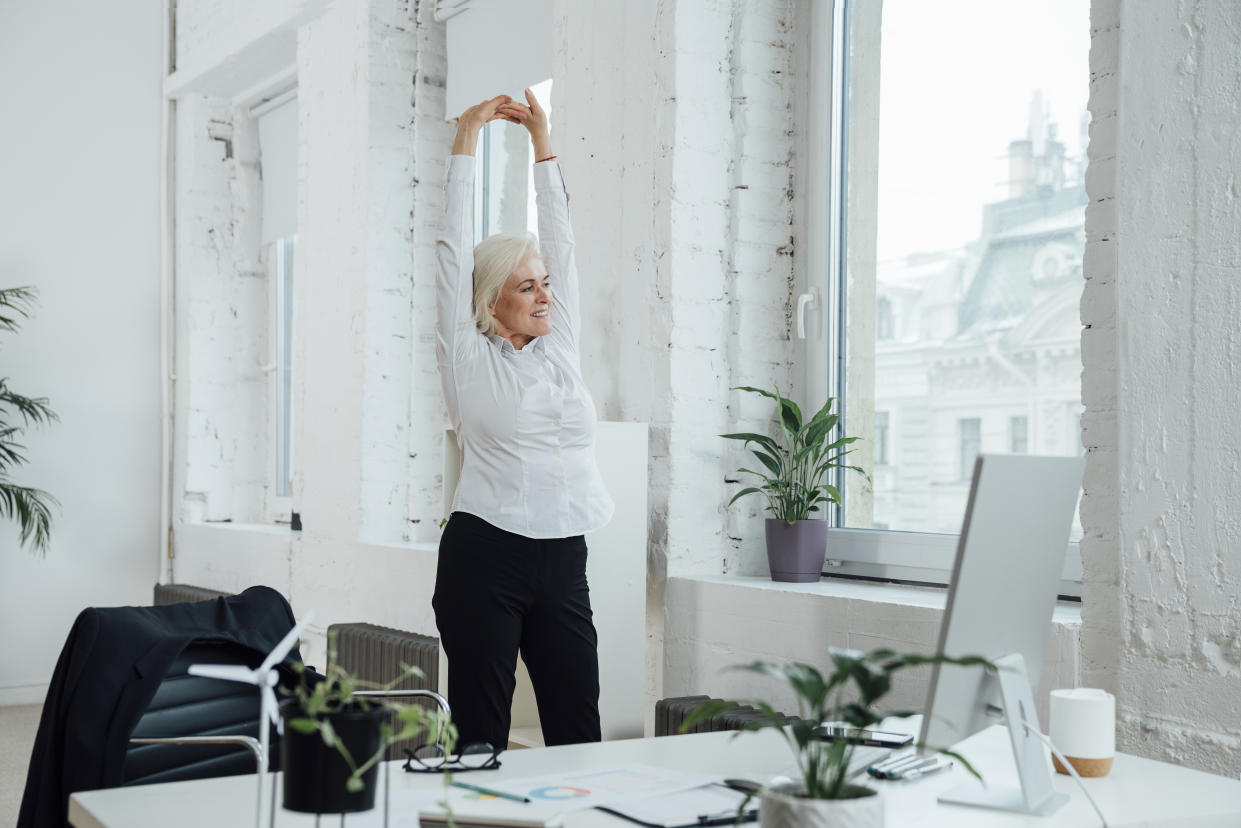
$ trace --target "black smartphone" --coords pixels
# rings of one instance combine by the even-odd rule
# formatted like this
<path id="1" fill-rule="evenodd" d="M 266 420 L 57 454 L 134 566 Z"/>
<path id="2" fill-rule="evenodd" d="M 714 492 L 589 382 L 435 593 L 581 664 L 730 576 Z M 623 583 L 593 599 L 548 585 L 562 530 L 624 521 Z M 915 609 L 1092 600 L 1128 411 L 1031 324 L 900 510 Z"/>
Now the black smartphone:
<path id="1" fill-rule="evenodd" d="M 855 728 L 845 725 L 824 724 L 819 727 L 818 734 L 819 738 L 826 741 L 832 741 L 843 739 L 852 744 L 896 749 L 913 743 L 914 736 L 906 734 Z"/>

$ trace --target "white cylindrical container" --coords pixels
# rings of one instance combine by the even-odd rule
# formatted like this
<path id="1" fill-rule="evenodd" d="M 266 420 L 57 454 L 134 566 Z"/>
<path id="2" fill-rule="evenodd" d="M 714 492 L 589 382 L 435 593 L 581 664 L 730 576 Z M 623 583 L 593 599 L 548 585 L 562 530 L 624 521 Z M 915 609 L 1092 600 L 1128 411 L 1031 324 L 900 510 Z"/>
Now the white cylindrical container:
<path id="1" fill-rule="evenodd" d="M 1110 772 L 1115 752 L 1115 697 L 1104 690 L 1091 688 L 1053 690 L 1050 695 L 1049 716 L 1050 720 L 1049 735 L 1052 743 L 1082 777 L 1101 777 Z M 1065 774 L 1070 773 L 1053 754 L 1053 762 L 1058 772 Z"/>

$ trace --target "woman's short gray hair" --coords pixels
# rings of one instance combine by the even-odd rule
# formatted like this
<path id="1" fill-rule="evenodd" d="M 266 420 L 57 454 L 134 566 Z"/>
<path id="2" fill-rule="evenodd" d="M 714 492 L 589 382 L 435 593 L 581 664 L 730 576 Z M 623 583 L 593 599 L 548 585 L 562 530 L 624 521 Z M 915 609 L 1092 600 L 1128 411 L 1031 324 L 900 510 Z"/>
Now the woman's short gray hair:
<path id="1" fill-rule="evenodd" d="M 477 245 L 474 250 L 473 293 L 473 316 L 477 329 L 486 336 L 496 333 L 495 321 L 490 312 L 491 306 L 498 300 L 500 293 L 508 278 L 519 265 L 527 252 L 539 253 L 538 240 L 533 234 L 517 235 L 496 234 L 489 237 Z"/>

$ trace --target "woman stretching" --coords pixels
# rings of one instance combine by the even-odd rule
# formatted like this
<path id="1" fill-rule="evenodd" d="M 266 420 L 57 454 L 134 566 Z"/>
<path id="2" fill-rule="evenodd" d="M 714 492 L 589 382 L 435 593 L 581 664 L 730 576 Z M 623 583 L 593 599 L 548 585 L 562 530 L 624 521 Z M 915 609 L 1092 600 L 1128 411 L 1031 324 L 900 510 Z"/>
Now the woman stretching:
<path id="1" fill-rule="evenodd" d="M 448 694 L 461 745 L 485 741 L 502 750 L 507 746 L 518 651 L 528 667 L 547 745 L 600 740 L 597 643 L 585 571 L 587 552 L 583 534 L 605 526 L 614 511 L 593 459 L 596 411 L 580 372 L 579 287 L 563 177 L 551 148 L 546 114 L 528 89 L 526 105 L 502 95 L 467 109 L 460 117 L 446 176 L 445 212 L 437 245 L 437 357 L 447 406 L 463 462 L 450 517 L 441 539 L 433 606 L 449 666 Z M 540 243 L 532 236 L 494 235 L 473 247 L 475 149 L 482 125 L 497 118 L 525 126 L 533 143 Z"/>

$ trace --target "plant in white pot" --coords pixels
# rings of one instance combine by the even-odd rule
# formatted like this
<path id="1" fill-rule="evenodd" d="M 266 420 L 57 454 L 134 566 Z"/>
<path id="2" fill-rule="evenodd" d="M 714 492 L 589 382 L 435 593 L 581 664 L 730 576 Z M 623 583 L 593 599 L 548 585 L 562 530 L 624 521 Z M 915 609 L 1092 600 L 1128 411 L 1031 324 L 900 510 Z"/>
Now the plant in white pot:
<path id="1" fill-rule="evenodd" d="M 844 723 L 850 728 L 867 729 L 890 715 L 908 715 L 908 711 L 876 712 L 875 705 L 891 690 L 893 674 L 906 668 L 938 663 L 990 666 L 988 660 L 974 656 L 951 658 L 940 655 L 901 654 L 885 649 L 867 653 L 830 647 L 831 673 L 826 677 L 813 666 L 801 663 L 779 664 L 760 661 L 731 668 L 756 672 L 786 683 L 796 696 L 800 718 L 790 723 L 763 700 L 710 700 L 691 714 L 680 727 L 682 732 L 739 704 L 749 704 L 761 711 L 765 718 L 745 725 L 743 731 L 774 727 L 784 736 L 796 760 L 799 776 L 789 784 L 761 789 L 760 828 L 876 828 L 884 823 L 883 802 L 874 789 L 850 783 L 848 771 L 854 745 L 843 739 L 827 741 L 819 737 L 822 722 Z M 964 758 L 948 750 L 940 751 L 960 761 L 965 769 L 977 777 L 977 772 Z"/>
<path id="2" fill-rule="evenodd" d="M 798 405 L 778 392 L 742 385 L 734 389 L 761 395 L 776 401 L 776 437 L 755 433 L 737 433 L 720 435 L 727 439 L 742 441 L 762 465 L 762 472 L 742 467 L 739 472 L 755 475 L 762 481 L 759 485 L 745 488 L 731 498 L 728 505 L 749 494 L 760 493 L 767 499 L 767 510 L 772 513 L 765 526 L 768 559 L 772 579 L 778 581 L 811 582 L 819 580 L 826 554 L 827 524 L 822 506 L 828 503 L 841 504 L 840 490 L 829 482 L 829 474 L 836 469 L 850 470 L 869 480 L 869 476 L 861 467 L 842 462 L 854 450 L 847 447 L 858 437 L 833 437 L 840 417 L 830 411 L 836 399 L 830 397 L 819 411 L 806 421 Z"/>

